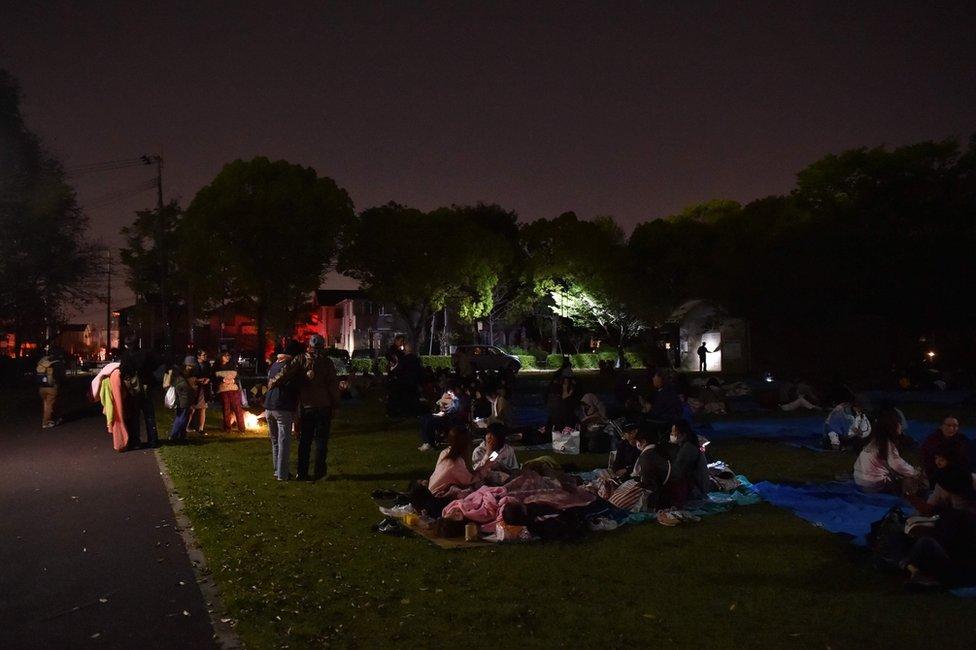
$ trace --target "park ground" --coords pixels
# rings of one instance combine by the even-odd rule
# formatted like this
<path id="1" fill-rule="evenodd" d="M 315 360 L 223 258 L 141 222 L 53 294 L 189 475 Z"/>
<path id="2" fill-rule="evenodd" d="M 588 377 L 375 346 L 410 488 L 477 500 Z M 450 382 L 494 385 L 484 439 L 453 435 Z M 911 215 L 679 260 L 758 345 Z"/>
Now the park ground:
<path id="1" fill-rule="evenodd" d="M 782 510 L 764 503 L 705 518 L 698 524 L 670 529 L 651 523 L 589 535 L 576 542 L 512 545 L 445 551 L 418 537 L 388 537 L 370 529 L 381 517 L 369 495 L 374 489 L 402 489 L 410 479 L 427 476 L 435 456 L 418 452 L 415 422 L 387 420 L 379 394 L 372 394 L 344 406 L 335 422 L 328 479 L 314 483 L 273 481 L 267 438 L 207 435 L 185 446 L 167 446 L 161 451 L 241 638 L 248 647 L 447 647 L 651 647 L 664 646 L 846 648 L 883 647 L 971 647 L 976 635 L 976 602 L 941 593 L 909 594 L 901 576 L 876 572 L 865 551 Z M 713 443 L 709 451 L 754 481 L 828 481 L 851 471 L 853 456 L 820 453 L 771 442 L 732 440 Z M 582 470 L 606 465 L 606 455 L 559 456 Z M 519 452 L 522 461 L 545 452 Z"/>

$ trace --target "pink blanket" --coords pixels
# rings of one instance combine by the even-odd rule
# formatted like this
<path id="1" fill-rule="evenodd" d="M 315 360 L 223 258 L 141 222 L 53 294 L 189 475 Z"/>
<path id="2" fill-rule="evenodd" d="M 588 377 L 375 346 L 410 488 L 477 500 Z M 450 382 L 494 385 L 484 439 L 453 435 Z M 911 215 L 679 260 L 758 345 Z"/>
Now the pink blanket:
<path id="1" fill-rule="evenodd" d="M 450 519 L 471 521 L 481 524 L 483 530 L 493 529 L 495 521 L 500 519 L 502 509 L 507 501 L 505 487 L 484 486 L 464 497 L 451 502 L 444 508 L 442 516 Z"/>

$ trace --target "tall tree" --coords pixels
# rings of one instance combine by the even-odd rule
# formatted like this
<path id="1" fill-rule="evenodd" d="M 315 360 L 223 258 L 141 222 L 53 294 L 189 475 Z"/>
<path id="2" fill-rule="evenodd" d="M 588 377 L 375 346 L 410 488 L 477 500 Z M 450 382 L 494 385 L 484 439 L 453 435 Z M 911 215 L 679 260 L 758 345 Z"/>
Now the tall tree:
<path id="1" fill-rule="evenodd" d="M 77 203 L 74 190 L 67 182 L 62 166 L 43 146 L 39 137 L 28 129 L 21 113 L 19 88 L 10 74 L 0 69 L 0 231 L 3 235 L 0 239 L 0 325 L 12 331 L 19 342 L 25 335 L 40 336 L 64 320 L 67 311 L 90 302 L 94 296 L 94 274 L 100 267 L 97 247 L 87 239 L 88 219 Z"/>
<path id="2" fill-rule="evenodd" d="M 226 165 L 212 182 L 199 191 L 188 208 L 182 229 L 184 256 L 200 263 L 212 263 L 212 273 L 225 274 L 219 282 L 205 282 L 211 301 L 218 301 L 229 292 L 239 300 L 253 303 L 257 322 L 259 371 L 263 366 L 268 324 L 282 331 L 294 324 L 296 310 L 306 304 L 311 293 L 319 287 L 337 252 L 344 232 L 355 217 L 353 204 L 346 191 L 329 178 L 319 177 L 314 169 L 261 157 L 248 161 L 238 160 Z M 197 267 L 194 276 L 203 279 L 203 269 Z"/>
<path id="3" fill-rule="evenodd" d="M 461 242 L 455 237 L 450 211 L 436 212 L 432 215 L 394 203 L 364 210 L 351 230 L 346 244 L 339 256 L 338 271 L 360 281 L 364 289 L 376 300 L 389 304 L 407 327 L 409 338 L 415 349 L 420 349 L 432 314 L 445 306 L 457 289 L 457 271 L 455 262 Z"/>
<path id="4" fill-rule="evenodd" d="M 161 209 L 138 211 L 132 224 L 121 229 L 127 246 L 120 250 L 120 258 L 127 271 L 127 284 L 133 291 L 138 301 L 148 306 L 152 317 L 149 322 L 154 322 L 157 316 L 165 332 L 187 298 L 187 286 L 183 267 L 179 264 L 180 254 L 180 227 L 183 213 L 175 200 Z M 150 326 L 150 343 L 154 343 L 155 327 Z M 173 342 L 167 339 L 167 346 Z M 168 338 L 171 332 L 166 332 Z"/>

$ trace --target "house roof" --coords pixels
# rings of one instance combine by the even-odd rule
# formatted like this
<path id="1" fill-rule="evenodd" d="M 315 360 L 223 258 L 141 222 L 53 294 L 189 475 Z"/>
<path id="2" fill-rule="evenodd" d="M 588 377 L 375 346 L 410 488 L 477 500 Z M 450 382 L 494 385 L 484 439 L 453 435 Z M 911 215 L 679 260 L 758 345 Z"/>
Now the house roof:
<path id="1" fill-rule="evenodd" d="M 365 299 L 366 295 L 365 292 L 359 289 L 349 290 L 332 290 L 320 289 L 316 291 L 316 304 L 323 306 L 332 306 L 348 299 L 352 300 Z"/>

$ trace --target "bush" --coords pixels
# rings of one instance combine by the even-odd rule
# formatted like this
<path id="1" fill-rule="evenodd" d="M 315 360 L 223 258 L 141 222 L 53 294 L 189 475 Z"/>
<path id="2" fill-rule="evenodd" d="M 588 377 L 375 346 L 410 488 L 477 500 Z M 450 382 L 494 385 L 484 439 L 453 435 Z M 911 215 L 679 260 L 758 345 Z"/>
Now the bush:
<path id="1" fill-rule="evenodd" d="M 616 349 L 605 349 L 601 348 L 599 352 L 596 353 L 598 360 L 616 362 L 618 353 Z"/>
<path id="2" fill-rule="evenodd" d="M 632 352 L 625 352 L 624 358 L 628 366 L 634 368 L 644 368 L 645 366 L 643 359 L 640 354 Z"/>
<path id="3" fill-rule="evenodd" d="M 571 363 L 574 368 L 583 369 L 593 369 L 598 367 L 598 355 L 590 353 L 580 353 L 571 355 Z"/>
<path id="4" fill-rule="evenodd" d="M 537 367 L 543 367 L 547 365 L 548 352 L 545 351 L 538 347 L 535 347 L 528 350 L 528 354 L 532 355 L 535 358 Z"/>
<path id="5" fill-rule="evenodd" d="M 373 360 L 366 358 L 352 358 L 350 365 L 352 370 L 359 374 L 364 374 L 368 372 L 372 372 Z"/>
<path id="6" fill-rule="evenodd" d="M 441 369 L 452 370 L 452 360 L 450 356 L 446 355 L 422 355 L 420 358 L 422 365 L 436 370 Z"/>
<path id="7" fill-rule="evenodd" d="M 546 358 L 546 367 L 553 369 L 557 369 L 561 367 L 563 362 L 564 355 L 560 354 L 549 354 Z"/>
<path id="8" fill-rule="evenodd" d="M 521 369 L 536 369 L 536 359 L 534 356 L 525 354 L 518 354 L 516 355 L 519 360 L 521 364 Z"/>

